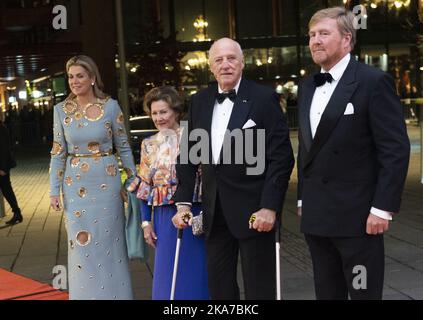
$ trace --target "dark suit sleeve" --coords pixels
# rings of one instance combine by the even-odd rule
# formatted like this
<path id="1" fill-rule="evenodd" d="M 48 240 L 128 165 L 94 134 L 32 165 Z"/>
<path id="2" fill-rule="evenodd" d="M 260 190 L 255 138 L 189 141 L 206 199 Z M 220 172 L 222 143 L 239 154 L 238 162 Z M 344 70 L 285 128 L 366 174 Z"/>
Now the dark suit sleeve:
<path id="1" fill-rule="evenodd" d="M 410 143 L 408 138 L 401 103 L 396 93 L 392 78 L 387 74 L 383 74 L 378 80 L 370 100 L 369 111 L 370 124 L 377 155 L 377 160 L 379 165 L 379 169 L 377 177 L 377 184 L 373 200 L 372 206 L 378 209 L 396 213 L 399 211 L 402 193 L 407 175 L 410 153 Z"/>
<path id="2" fill-rule="evenodd" d="M 192 164 L 189 158 L 189 151 L 193 143 L 188 140 L 189 134 L 193 128 L 193 122 L 194 102 L 195 96 L 193 96 L 192 100 L 187 116 L 182 120 L 181 124 L 183 129 L 182 134 L 180 146 L 180 153 L 178 156 L 176 166 L 176 170 L 178 182 L 178 187 L 172 199 L 176 202 L 192 202 L 195 184 L 196 174 L 199 165 Z"/>
<path id="3" fill-rule="evenodd" d="M 302 193 L 303 179 L 302 160 L 302 153 L 301 149 L 302 143 L 301 131 L 299 128 L 298 133 L 298 140 L 299 144 L 298 145 L 297 164 L 297 178 L 298 182 L 297 187 L 297 200 L 302 200 Z"/>
<path id="4" fill-rule="evenodd" d="M 266 173 L 265 182 L 261 197 L 260 207 L 274 210 L 278 213 L 281 213 L 284 198 L 287 190 L 290 177 L 294 163 L 293 153 L 289 136 L 288 126 L 285 118 L 279 106 L 277 94 L 272 94 L 263 109 L 266 114 L 264 117 L 264 123 L 266 138 L 266 147 L 265 151 L 266 163 Z"/>
<path id="5" fill-rule="evenodd" d="M 301 126 L 298 130 L 298 141 L 297 162 L 297 200 L 302 200 L 302 194 L 303 178 L 302 161 L 303 157 L 302 152 L 301 150 L 303 145 L 302 139 Z M 298 88 L 298 113 L 299 111 L 300 102 L 301 94 L 301 85 L 302 83 L 300 81 Z"/>
<path id="6" fill-rule="evenodd" d="M 9 168 L 10 146 L 10 139 L 9 134 L 7 129 L 4 125 L 0 124 L 0 153 L 1 151 L 0 160 L 0 170 L 7 172 L 11 168 Z"/>

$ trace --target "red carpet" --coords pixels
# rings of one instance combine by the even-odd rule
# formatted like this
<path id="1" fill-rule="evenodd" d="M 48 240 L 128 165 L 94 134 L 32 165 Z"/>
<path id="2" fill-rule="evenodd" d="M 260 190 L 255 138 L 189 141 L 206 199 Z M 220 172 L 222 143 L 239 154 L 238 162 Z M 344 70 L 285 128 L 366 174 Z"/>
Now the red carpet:
<path id="1" fill-rule="evenodd" d="M 0 269 L 0 300 L 68 300 L 68 294 L 55 289 L 52 286 L 35 281 L 13 273 Z"/>

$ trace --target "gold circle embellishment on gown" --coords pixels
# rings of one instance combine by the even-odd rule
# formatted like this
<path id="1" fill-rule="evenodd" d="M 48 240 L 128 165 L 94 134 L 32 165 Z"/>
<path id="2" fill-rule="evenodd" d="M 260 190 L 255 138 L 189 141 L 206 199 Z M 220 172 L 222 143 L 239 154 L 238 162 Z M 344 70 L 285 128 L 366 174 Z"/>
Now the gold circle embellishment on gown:
<path id="1" fill-rule="evenodd" d="M 118 135 L 120 135 L 120 136 L 125 134 L 125 132 L 123 128 L 121 127 L 119 127 L 118 130 Z"/>
<path id="2" fill-rule="evenodd" d="M 60 168 L 57 172 L 57 175 L 59 179 L 62 179 L 64 175 L 64 171 L 61 169 Z"/>
<path id="3" fill-rule="evenodd" d="M 104 111 L 103 104 L 101 103 L 88 103 L 84 110 L 84 118 L 92 122 L 100 120 L 103 116 L 104 115 Z"/>
<path id="4" fill-rule="evenodd" d="M 108 120 L 106 123 L 105 121 L 105 127 L 106 129 L 110 129 L 111 128 L 111 124 Z"/>
<path id="5" fill-rule="evenodd" d="M 77 180 L 81 180 L 81 175 L 79 174 L 77 174 L 75 175 Z"/>
<path id="6" fill-rule="evenodd" d="M 78 232 L 76 236 L 76 243 L 80 246 L 86 246 L 90 243 L 92 238 L 91 233 L 86 230 L 82 230 Z"/>
<path id="7" fill-rule="evenodd" d="M 116 120 L 118 123 L 123 124 L 124 122 L 124 117 L 122 111 L 118 116 Z"/>
<path id="8" fill-rule="evenodd" d="M 80 187 L 77 192 L 79 197 L 83 198 L 87 195 L 87 191 L 85 187 Z"/>
<path id="9" fill-rule="evenodd" d="M 103 184 L 99 187 L 103 190 L 107 190 L 107 184 Z"/>
<path id="10" fill-rule="evenodd" d="M 116 176 L 117 172 L 116 166 L 113 164 L 109 164 L 108 166 L 107 164 L 106 171 L 109 176 Z"/>
<path id="11" fill-rule="evenodd" d="M 81 171 L 85 173 L 89 171 L 90 167 L 88 163 L 87 162 L 83 162 L 83 164 L 82 162 L 80 166 L 81 170 Z"/>
<path id="12" fill-rule="evenodd" d="M 57 155 L 62 151 L 62 147 L 60 143 L 54 141 L 52 146 L 51 155 L 55 156 L 56 155 Z"/>
<path id="13" fill-rule="evenodd" d="M 75 113 L 78 107 L 77 103 L 73 100 L 66 100 L 65 104 L 63 106 L 63 111 L 68 115 Z"/>
<path id="14" fill-rule="evenodd" d="M 71 164 L 72 168 L 76 168 L 79 164 L 80 162 L 80 158 L 78 157 L 74 157 L 73 159 L 72 157 Z"/>
<path id="15" fill-rule="evenodd" d="M 63 121 L 66 126 L 67 124 L 67 126 L 71 124 L 73 120 L 72 117 L 68 116 L 67 115 L 64 119 L 64 121 Z"/>
<path id="16" fill-rule="evenodd" d="M 79 111 L 75 113 L 74 116 L 76 120 L 81 120 L 83 116 L 81 112 L 80 113 Z"/>
<path id="17" fill-rule="evenodd" d="M 88 149 L 91 153 L 95 154 L 100 152 L 100 144 L 97 142 L 93 141 L 88 143 Z"/>
<path id="18" fill-rule="evenodd" d="M 73 182 L 72 177 L 68 176 L 65 178 L 65 181 L 66 185 L 71 186 Z"/>
<path id="19" fill-rule="evenodd" d="M 112 129 L 109 129 L 107 130 L 108 138 L 112 138 L 113 134 L 113 133 Z"/>
<path id="20" fill-rule="evenodd" d="M 80 211 L 76 211 L 75 210 L 74 215 L 79 218 L 80 216 L 81 218 L 82 213 Z"/>

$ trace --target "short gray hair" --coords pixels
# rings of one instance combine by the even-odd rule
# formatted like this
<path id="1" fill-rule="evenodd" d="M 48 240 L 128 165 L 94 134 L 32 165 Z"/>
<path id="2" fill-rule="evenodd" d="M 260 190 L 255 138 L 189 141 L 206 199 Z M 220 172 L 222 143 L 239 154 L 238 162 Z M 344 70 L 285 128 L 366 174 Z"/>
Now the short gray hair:
<path id="1" fill-rule="evenodd" d="M 228 38 L 224 37 L 226 38 L 221 38 L 215 41 L 210 48 L 208 52 L 209 61 L 209 65 L 211 63 L 210 59 L 212 50 L 214 49 L 215 44 L 216 44 L 221 41 L 225 41 L 230 40 L 235 46 L 239 52 L 240 55 L 243 59 L 244 57 L 243 52 L 240 44 L 236 41 L 230 38 Z"/>

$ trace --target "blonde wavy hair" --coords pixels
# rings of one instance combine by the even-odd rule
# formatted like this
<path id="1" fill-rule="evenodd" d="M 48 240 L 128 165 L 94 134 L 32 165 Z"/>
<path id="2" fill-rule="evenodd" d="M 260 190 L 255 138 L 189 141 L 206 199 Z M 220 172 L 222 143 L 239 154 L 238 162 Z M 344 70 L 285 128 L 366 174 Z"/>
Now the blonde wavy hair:
<path id="1" fill-rule="evenodd" d="M 78 55 L 69 59 L 66 64 L 66 72 L 69 72 L 70 67 L 75 66 L 79 66 L 85 69 L 91 78 L 95 78 L 93 87 L 92 85 L 94 96 L 101 99 L 109 98 L 107 94 L 103 92 L 104 86 L 97 66 L 93 59 L 88 56 L 84 55 Z M 72 99 L 77 96 L 71 92 L 67 98 L 68 99 Z"/>

